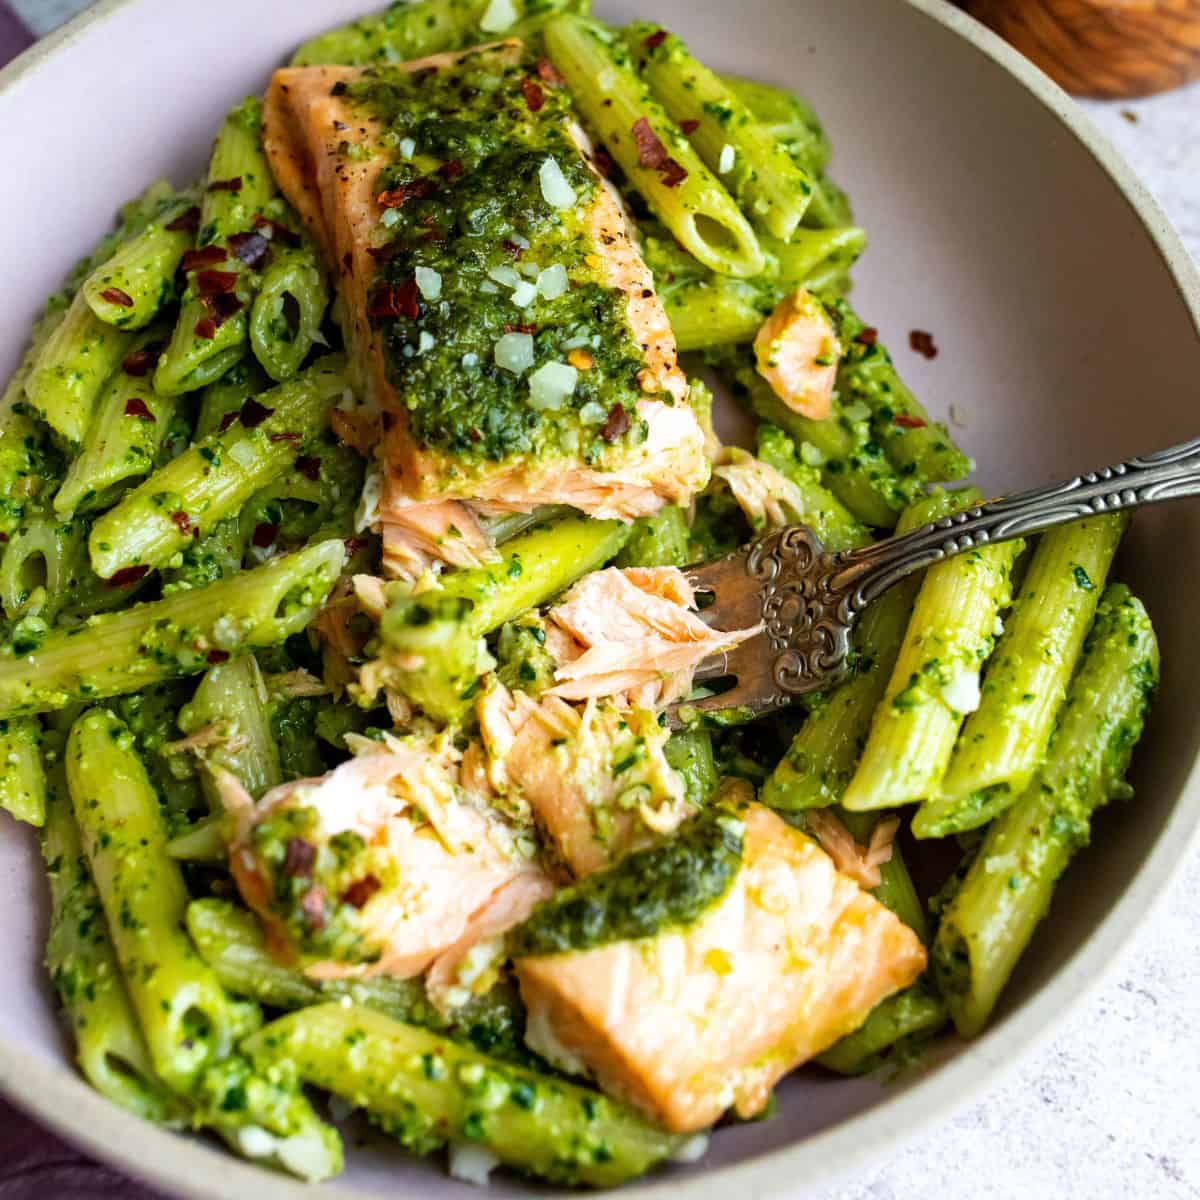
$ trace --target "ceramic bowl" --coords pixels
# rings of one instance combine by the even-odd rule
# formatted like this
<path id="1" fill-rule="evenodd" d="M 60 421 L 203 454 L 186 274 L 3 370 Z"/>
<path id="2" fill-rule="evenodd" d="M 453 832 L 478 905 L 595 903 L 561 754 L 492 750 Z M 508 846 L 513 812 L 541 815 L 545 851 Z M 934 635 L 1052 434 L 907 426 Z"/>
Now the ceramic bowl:
<path id="1" fill-rule="evenodd" d="M 796 87 L 815 102 L 836 144 L 835 175 L 849 190 L 873 243 L 857 271 L 856 303 L 895 348 L 904 375 L 978 458 L 980 485 L 993 491 L 1050 480 L 1197 434 L 1193 382 L 1200 377 L 1200 280 L 1160 210 L 1065 95 L 995 38 L 940 0 L 757 0 L 701 5 L 679 0 L 597 0 L 597 9 L 618 20 L 650 15 L 684 34 L 707 63 Z M 1120 570 L 1146 600 L 1161 635 L 1164 669 L 1160 699 L 1135 767 L 1136 799 L 1102 814 L 1091 847 L 1071 869 L 989 1032 L 970 1046 L 949 1040 L 929 1070 L 889 1087 L 801 1072 L 781 1085 L 775 1119 L 721 1131 L 701 1164 L 657 1174 L 634 1189 L 643 1196 L 691 1200 L 788 1195 L 861 1164 L 984 1088 L 1053 1027 L 1143 923 L 1200 822 L 1200 706 L 1194 702 L 1200 657 L 1190 596 L 1200 558 L 1200 504 L 1182 504 L 1138 517 Z M 299 41 L 362 10 L 370 0 L 107 0 L 0 75 L 0 154 L 9 182 L 0 194 L 6 302 L 0 308 L 0 368 L 15 365 L 34 310 L 106 225 L 118 203 L 164 173 L 179 183 L 197 174 L 223 111 L 265 80 Z M 33 837 L 6 824 L 0 837 L 0 953 L 8 977 L 0 1001 L 0 1086 L 14 1101 L 89 1151 L 179 1196 L 311 1199 L 313 1190 L 237 1160 L 219 1148 L 155 1129 L 107 1104 L 74 1073 L 41 965 L 47 898 Z M 370 1196 L 442 1198 L 469 1194 L 435 1166 L 373 1141 L 321 1195 L 331 1200 Z M 929 362 L 906 349 L 911 329 L 932 331 L 941 353 Z M 529 1194 L 521 1182 L 497 1176 L 494 1195 Z"/>

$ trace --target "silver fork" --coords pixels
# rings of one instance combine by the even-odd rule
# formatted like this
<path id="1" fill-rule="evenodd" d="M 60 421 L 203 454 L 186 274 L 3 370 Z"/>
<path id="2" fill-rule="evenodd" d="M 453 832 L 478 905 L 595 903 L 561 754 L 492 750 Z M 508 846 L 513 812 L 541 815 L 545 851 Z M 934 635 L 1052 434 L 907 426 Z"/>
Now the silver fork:
<path id="1" fill-rule="evenodd" d="M 703 606 L 702 617 L 716 629 L 739 629 L 763 623 L 763 632 L 725 653 L 703 662 L 695 677 L 698 683 L 733 676 L 734 686 L 719 694 L 673 706 L 672 725 L 686 725 L 692 714 L 742 708 L 758 714 L 794 703 L 800 696 L 832 687 L 848 674 L 853 629 L 868 604 L 910 573 L 979 547 L 1032 534 L 1075 520 L 1200 493 L 1200 437 L 1183 444 L 1054 484 L 976 505 L 899 536 L 858 549 L 829 553 L 807 526 L 792 526 L 771 532 L 722 560 L 688 569 L 686 573 Z"/>

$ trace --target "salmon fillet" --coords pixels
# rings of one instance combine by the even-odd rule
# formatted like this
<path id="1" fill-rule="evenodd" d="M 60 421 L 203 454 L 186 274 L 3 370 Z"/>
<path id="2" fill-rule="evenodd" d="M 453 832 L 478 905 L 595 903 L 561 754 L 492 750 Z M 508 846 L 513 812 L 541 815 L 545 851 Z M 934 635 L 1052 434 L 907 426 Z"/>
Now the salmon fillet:
<path id="1" fill-rule="evenodd" d="M 383 483 L 379 514 L 384 527 L 409 521 L 414 503 L 479 500 L 528 509 L 544 504 L 567 504 L 595 516 L 631 519 L 689 499 L 708 479 L 703 433 L 689 405 L 671 328 L 613 191 L 588 164 L 564 94 L 541 79 L 518 41 L 378 68 L 315 67 L 280 70 L 273 78 L 264 109 L 264 143 L 277 180 L 322 247 L 338 280 L 347 337 L 373 411 L 378 411 Z M 450 86 L 475 96 L 485 84 L 495 91 L 494 109 L 468 123 L 448 100 Z M 524 370 L 497 365 L 502 337 L 523 338 L 530 329 L 533 360 Z M 457 121 L 465 126 L 462 153 L 427 145 Z M 447 246 L 435 283 L 418 294 L 413 281 L 434 279 L 419 265 Z M 416 138 L 401 138 L 416 105 L 426 105 Z M 486 201 L 491 224 L 486 236 L 473 233 L 471 223 Z M 559 392 L 533 385 L 550 366 Z M 494 144 L 484 145 L 495 122 L 505 123 Z M 573 373 L 574 390 L 562 396 L 562 378 Z M 563 184 L 579 203 L 560 202 Z M 394 109 L 378 97 L 401 95 Z"/>
<path id="2" fill-rule="evenodd" d="M 756 803 L 744 811 L 745 833 L 743 864 L 726 894 L 690 927 L 666 930 L 649 939 L 611 943 L 590 950 L 516 959 L 515 969 L 528 1014 L 527 1042 L 560 1063 L 585 1067 L 605 1091 L 633 1103 L 669 1130 L 688 1133 L 711 1126 L 731 1105 L 742 1118 L 762 1112 L 778 1079 L 860 1025 L 877 1002 L 912 983 L 925 966 L 926 954 L 916 934 L 852 880 L 840 874 L 817 844 Z"/>
<path id="3" fill-rule="evenodd" d="M 238 815 L 239 829 L 230 851 L 230 867 L 245 902 L 263 918 L 273 951 L 285 961 L 301 961 L 310 977 L 326 979 L 387 974 L 401 979 L 419 974 L 447 951 L 461 957 L 474 939 L 497 927 L 487 912 L 497 902 L 506 916 L 526 910 L 547 894 L 546 882 L 519 830 L 459 784 L 459 754 L 448 739 L 391 738 L 380 749 L 359 755 L 322 777 L 283 784 L 254 804 L 232 776 L 222 776 L 222 797 L 228 809 Z M 514 906 L 514 896 L 524 897 L 524 906 Z"/>

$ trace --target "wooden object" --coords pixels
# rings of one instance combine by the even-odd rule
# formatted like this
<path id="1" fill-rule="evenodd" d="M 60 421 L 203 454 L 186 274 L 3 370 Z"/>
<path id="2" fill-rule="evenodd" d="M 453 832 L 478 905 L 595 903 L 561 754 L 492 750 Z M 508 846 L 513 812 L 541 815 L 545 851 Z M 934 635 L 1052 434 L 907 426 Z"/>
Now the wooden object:
<path id="1" fill-rule="evenodd" d="M 1111 98 L 1128 98 L 1167 90 L 1200 76 L 1200 0 L 965 0 L 967 10 L 1006 39 L 1072 94 Z"/>

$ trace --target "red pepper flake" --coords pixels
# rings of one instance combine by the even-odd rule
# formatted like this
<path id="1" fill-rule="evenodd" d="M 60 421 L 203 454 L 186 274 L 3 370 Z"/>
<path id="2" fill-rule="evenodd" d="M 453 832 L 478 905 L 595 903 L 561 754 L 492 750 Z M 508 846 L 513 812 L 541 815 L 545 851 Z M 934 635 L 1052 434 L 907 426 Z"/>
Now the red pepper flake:
<path id="1" fill-rule="evenodd" d="M 0 544 L 6 544 L 9 540 L 9 534 L 3 531 L 0 531 Z"/>
<path id="2" fill-rule="evenodd" d="M 300 433 L 288 431 L 273 433 L 269 435 L 269 441 L 273 443 L 286 442 L 297 443 L 302 440 Z"/>
<path id="3" fill-rule="evenodd" d="M 121 289 L 114 287 L 110 287 L 103 290 L 100 294 L 102 299 L 111 304 L 126 308 L 130 308 L 134 307 L 134 300 L 129 294 Z"/>
<path id="4" fill-rule="evenodd" d="M 409 199 L 422 199 L 434 193 L 437 189 L 437 184 L 432 178 L 425 176 L 383 191 L 377 195 L 376 201 L 379 206 L 386 209 L 402 207 Z"/>
<path id="5" fill-rule="evenodd" d="M 228 255 L 225 249 L 215 244 L 197 249 L 191 250 L 183 255 L 180 265 L 185 272 L 191 272 L 201 268 L 208 267 L 227 260 Z"/>
<path id="6" fill-rule="evenodd" d="M 220 664 L 229 660 L 230 656 L 229 652 L 218 649 L 212 649 L 207 652 L 206 661 L 211 664 Z"/>
<path id="7" fill-rule="evenodd" d="M 252 429 L 259 425 L 274 413 L 275 409 L 266 407 L 253 398 L 248 398 L 243 404 L 240 411 L 240 419 L 243 426 Z"/>
<path id="8" fill-rule="evenodd" d="M 157 419 L 140 397 L 132 397 L 126 401 L 124 409 L 125 415 L 134 417 L 147 423 L 155 423 Z"/>
<path id="9" fill-rule="evenodd" d="M 375 893 L 379 891 L 382 885 L 376 876 L 369 874 L 352 884 L 342 895 L 342 900 L 357 909 L 362 909 Z"/>
<path id="10" fill-rule="evenodd" d="M 139 378 L 144 377 L 153 369 L 161 355 L 164 347 L 161 343 L 149 343 L 127 355 L 122 362 L 122 368 L 125 373 L 133 377 Z"/>
<path id="11" fill-rule="evenodd" d="M 626 433 L 631 425 L 629 414 L 623 406 L 617 404 L 612 407 L 600 432 L 601 437 L 606 441 L 613 442 Z"/>
<path id="12" fill-rule="evenodd" d="M 644 46 L 649 49 L 654 49 L 661 45 L 666 39 L 668 35 L 666 29 L 659 29 L 644 39 Z"/>
<path id="13" fill-rule="evenodd" d="M 606 149 L 600 146 L 595 146 L 592 153 L 592 162 L 599 173 L 605 178 L 610 177 L 615 165 L 614 161 Z"/>
<path id="14" fill-rule="evenodd" d="M 520 258 L 523 253 L 523 247 L 508 239 L 502 240 L 502 247 L 507 254 L 515 260 Z"/>
<path id="15" fill-rule="evenodd" d="M 276 241 L 291 246 L 298 246 L 301 242 L 300 235 L 285 225 L 260 215 L 256 215 L 253 222 L 255 229 L 262 233 L 269 240 Z"/>
<path id="16" fill-rule="evenodd" d="M 285 857 L 281 867 L 282 874 L 288 877 L 307 877 L 311 873 L 311 869 L 316 859 L 316 849 L 310 842 L 298 837 L 292 837 L 286 842 Z"/>
<path id="17" fill-rule="evenodd" d="M 565 86 L 566 80 L 551 61 L 545 57 L 539 57 L 536 68 L 539 78 L 548 85 L 554 87 L 560 87 Z"/>
<path id="18" fill-rule="evenodd" d="M 186 232 L 195 233 L 199 228 L 201 217 L 201 209 L 197 206 L 192 206 L 186 210 L 165 226 L 166 230 L 174 232 Z"/>
<path id="19" fill-rule="evenodd" d="M 360 537 L 352 537 L 344 539 L 344 545 L 346 553 L 349 557 L 355 556 L 368 545 L 368 539 Z"/>
<path id="20" fill-rule="evenodd" d="M 385 285 L 374 292 L 368 307 L 368 314 L 373 317 L 406 317 L 412 320 L 418 319 L 420 315 L 419 295 L 414 276 L 398 286 Z"/>
<path id="21" fill-rule="evenodd" d="M 265 549 L 273 545 L 279 532 L 280 526 L 278 522 L 261 522 L 256 525 L 252 535 L 252 543 L 255 548 Z"/>
<path id="22" fill-rule="evenodd" d="M 139 564 L 118 570 L 108 579 L 107 584 L 109 588 L 119 588 L 131 586 L 139 582 L 150 572 L 149 564 Z"/>
<path id="23" fill-rule="evenodd" d="M 503 327 L 504 333 L 511 333 L 516 332 L 526 334 L 533 334 L 537 332 L 538 326 L 533 323 L 528 323 L 516 324 L 506 323 Z"/>
<path id="24" fill-rule="evenodd" d="M 544 106 L 545 97 L 542 89 L 536 81 L 527 77 L 522 79 L 521 86 L 527 107 L 532 112 L 537 112 Z"/>
<path id="25" fill-rule="evenodd" d="M 680 122 L 680 129 L 685 135 L 689 136 L 697 130 L 701 123 L 699 119 L 685 119 Z"/>
<path id="26" fill-rule="evenodd" d="M 270 242 L 261 232 L 248 232 L 233 235 L 228 240 L 229 248 L 239 260 L 252 269 L 256 269 L 264 263 L 270 251 Z"/>
<path id="27" fill-rule="evenodd" d="M 194 328 L 194 332 L 196 336 L 205 340 L 212 340 L 215 338 L 218 326 L 212 317 L 203 317 L 196 324 Z"/>
<path id="28" fill-rule="evenodd" d="M 319 886 L 314 886 L 307 891 L 301 901 L 301 910 L 308 924 L 315 930 L 320 930 L 324 928 L 326 923 L 325 904 L 325 893 L 323 888 Z"/>
<path id="29" fill-rule="evenodd" d="M 688 177 L 688 173 L 676 160 L 669 156 L 665 146 L 654 131 L 646 117 L 641 117 L 633 124 L 632 131 L 639 153 L 639 161 L 642 166 L 659 172 L 666 187 L 675 187 Z"/>
<path id="30" fill-rule="evenodd" d="M 320 456 L 302 455 L 297 457 L 295 464 L 297 470 L 312 482 L 319 482 L 321 461 Z"/>
<path id="31" fill-rule="evenodd" d="M 441 177 L 447 181 L 451 181 L 462 175 L 464 171 L 464 167 L 460 159 L 455 158 L 442 163 L 437 172 Z"/>
<path id="32" fill-rule="evenodd" d="M 653 169 L 660 169 L 667 156 L 666 148 L 654 131 L 647 118 L 641 116 L 631 128 L 639 153 L 640 165 Z"/>
<path id="33" fill-rule="evenodd" d="M 688 173 L 676 159 L 668 157 L 661 172 L 663 182 L 666 187 L 671 188 L 675 187 L 687 179 Z"/>
<path id="34" fill-rule="evenodd" d="M 170 518 L 183 536 L 189 536 L 192 531 L 192 525 L 190 517 L 186 512 L 181 510 L 170 513 Z"/>
<path id="35" fill-rule="evenodd" d="M 218 425 L 218 432 L 224 432 L 230 428 L 238 419 L 240 414 L 236 410 L 225 413 L 222 417 Z"/>
<path id="36" fill-rule="evenodd" d="M 924 357 L 931 360 L 937 357 L 938 351 L 932 334 L 926 331 L 918 330 L 912 330 L 909 335 L 910 348 Z"/>
<path id="37" fill-rule="evenodd" d="M 873 327 L 865 327 L 854 339 L 856 343 L 866 346 L 873 346 L 877 344 L 878 340 L 878 330 Z"/>
<path id="38" fill-rule="evenodd" d="M 917 429 L 927 427 L 928 422 L 916 415 L 907 413 L 897 413 L 894 417 L 895 424 L 906 429 Z"/>
<path id="39" fill-rule="evenodd" d="M 227 179 L 216 181 L 209 183 L 206 191 L 213 192 L 225 191 L 232 192 L 239 192 L 243 186 L 243 178 L 240 176 Z"/>
<path id="40" fill-rule="evenodd" d="M 211 315 L 215 327 L 219 327 L 240 310 L 243 306 L 242 302 L 234 292 L 205 295 L 200 298 Z"/>
<path id="41" fill-rule="evenodd" d="M 234 272 L 207 269 L 197 272 L 195 281 L 197 293 L 202 297 L 207 297 L 228 294 L 235 290 L 238 280 L 238 274 Z"/>

